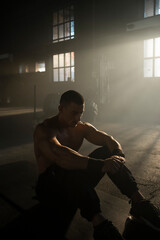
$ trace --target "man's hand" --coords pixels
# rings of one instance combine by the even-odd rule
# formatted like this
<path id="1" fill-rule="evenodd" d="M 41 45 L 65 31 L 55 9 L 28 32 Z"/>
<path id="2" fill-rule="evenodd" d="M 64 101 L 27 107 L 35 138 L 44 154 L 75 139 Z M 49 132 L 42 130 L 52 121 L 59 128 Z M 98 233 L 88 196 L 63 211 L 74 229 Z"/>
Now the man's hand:
<path id="1" fill-rule="evenodd" d="M 106 159 L 105 161 L 104 159 L 104 165 L 102 169 L 102 173 L 103 172 L 114 174 L 118 171 L 125 162 L 125 158 L 120 156 L 115 155 L 111 156 L 112 157 Z"/>

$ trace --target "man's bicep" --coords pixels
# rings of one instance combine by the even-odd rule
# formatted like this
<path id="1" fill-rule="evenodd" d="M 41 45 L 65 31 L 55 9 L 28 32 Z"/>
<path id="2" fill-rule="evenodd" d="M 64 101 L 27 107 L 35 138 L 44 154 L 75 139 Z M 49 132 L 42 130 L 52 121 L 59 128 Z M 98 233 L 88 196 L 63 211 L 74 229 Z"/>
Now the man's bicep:
<path id="1" fill-rule="evenodd" d="M 37 146 L 39 150 L 40 154 L 41 154 L 46 158 L 52 160 L 50 161 L 55 161 L 56 157 L 53 151 L 54 146 L 60 144 L 56 138 L 56 137 L 49 138 L 51 137 L 49 137 L 46 129 L 42 126 L 38 126 L 38 127 L 35 132 L 35 136 L 34 139 L 35 143 Z"/>
<path id="2" fill-rule="evenodd" d="M 97 130 L 94 126 L 90 124 L 86 124 L 85 136 L 86 140 L 87 140 L 92 143 L 96 145 L 102 146 L 106 145 L 106 144 L 110 137 L 108 134 L 102 131 Z"/>
<path id="3" fill-rule="evenodd" d="M 54 134 L 53 130 L 52 132 L 52 136 L 49 132 L 49 129 L 48 129 L 41 124 L 37 126 L 35 130 L 34 137 L 35 141 L 39 144 L 38 145 L 42 143 L 43 142 L 55 144 L 60 144 L 56 138 L 56 134 Z"/>

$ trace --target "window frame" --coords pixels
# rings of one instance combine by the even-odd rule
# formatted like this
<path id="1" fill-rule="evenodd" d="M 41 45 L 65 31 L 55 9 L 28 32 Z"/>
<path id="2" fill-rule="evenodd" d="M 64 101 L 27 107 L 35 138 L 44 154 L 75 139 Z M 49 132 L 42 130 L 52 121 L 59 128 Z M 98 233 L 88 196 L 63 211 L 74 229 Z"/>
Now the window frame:
<path id="1" fill-rule="evenodd" d="M 155 61 L 156 59 L 160 59 L 160 54 L 159 52 L 159 56 L 155 56 L 155 52 L 156 40 L 157 39 L 159 38 L 160 40 L 160 36 L 156 36 L 158 37 L 148 38 L 150 39 L 144 39 L 144 45 L 142 46 L 145 46 L 145 41 L 152 39 L 153 41 L 153 48 L 152 46 L 153 55 L 149 57 L 145 57 L 145 51 L 143 47 L 143 54 L 144 58 L 143 63 L 143 76 L 145 79 L 148 78 L 160 78 L 160 74 L 159 76 L 155 76 L 156 69 L 155 68 Z M 145 60 L 150 60 L 148 59 L 152 60 L 152 76 L 145 76 L 145 67 L 144 69 L 145 63 L 144 65 Z"/>
<path id="2" fill-rule="evenodd" d="M 150 1 L 148 0 L 144 0 L 144 18 L 147 18 L 156 16 L 160 15 L 160 13 L 159 13 L 157 14 L 157 10 L 159 9 L 159 11 L 160 12 L 160 0 L 155 0 L 151 0 L 153 4 L 153 15 L 149 16 L 146 16 L 146 1 Z M 159 7 L 158 9 L 157 7 L 157 3 L 159 6 Z M 158 3 L 156 2 L 158 1 Z"/>
<path id="3" fill-rule="evenodd" d="M 53 16 L 52 31 L 52 42 L 55 43 L 64 41 L 74 39 L 75 37 L 75 28 L 74 11 L 74 5 L 71 5 L 65 8 L 61 9 L 60 9 L 57 11 L 53 12 Z M 57 29 L 55 36 L 57 33 L 57 38 L 54 38 L 54 29 Z M 66 35 L 67 31 L 67 24 L 69 27 L 69 31 L 68 29 L 69 34 Z M 55 16 L 57 15 L 56 19 L 57 18 L 55 23 L 54 24 Z M 62 35 L 60 38 L 61 31 L 60 33 L 60 29 L 61 27 Z M 60 17 L 60 11 L 62 14 L 61 20 Z M 68 9 L 68 18 L 66 13 L 67 12 Z"/>
<path id="4" fill-rule="evenodd" d="M 38 61 L 36 62 L 35 63 L 35 72 L 38 73 L 46 72 L 46 65 L 45 61 Z M 42 69 L 40 68 L 40 64 L 44 64 L 44 70 L 43 71 L 39 69 Z M 37 69 L 38 69 L 38 70 L 37 71 Z"/>
<path id="5" fill-rule="evenodd" d="M 69 51 L 71 52 L 66 52 L 55 54 L 53 54 L 53 62 L 52 66 L 53 70 L 53 83 L 59 83 L 70 82 L 74 83 L 75 82 L 75 52 L 73 51 Z M 70 55 L 69 65 L 68 65 L 64 62 L 66 62 L 66 56 L 67 54 L 71 54 Z M 63 53 L 63 63 L 61 67 L 60 65 L 60 55 L 62 55 Z M 69 69 L 69 78 L 71 78 L 66 80 L 66 70 Z M 57 64 L 55 65 L 54 61 L 54 56 L 58 56 Z M 55 76 L 54 75 L 56 71 L 55 71 L 56 69 L 58 74 L 57 77 L 58 75 L 58 80 L 55 80 Z M 63 80 L 61 80 L 60 75 L 60 71 L 62 72 L 61 70 L 63 70 L 63 76 Z M 72 58 L 71 56 L 73 53 L 73 64 L 72 62 Z M 73 71 L 73 75 L 74 77 L 72 77 L 72 69 Z"/>

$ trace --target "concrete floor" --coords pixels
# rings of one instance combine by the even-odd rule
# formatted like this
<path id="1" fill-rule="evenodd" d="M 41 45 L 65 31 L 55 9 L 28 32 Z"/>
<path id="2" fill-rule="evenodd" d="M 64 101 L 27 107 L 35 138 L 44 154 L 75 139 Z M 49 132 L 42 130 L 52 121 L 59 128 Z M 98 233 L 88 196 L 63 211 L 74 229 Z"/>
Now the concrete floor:
<path id="1" fill-rule="evenodd" d="M 33 130 L 32 126 L 33 122 L 33 116 L 28 117 L 26 112 L 21 119 L 18 114 L 13 120 L 13 115 L 1 116 L 0 119 L 1 132 L 0 141 L 0 213 L 0 227 L 4 226 L 19 215 L 19 211 L 15 208 L 14 204 L 23 209 L 28 209 L 38 203 L 34 198 L 34 188 L 37 177 L 36 161 L 34 157 L 32 135 Z M 106 123 L 98 121 L 94 124 L 97 128 L 106 132 L 116 138 L 121 144 L 126 155 L 127 162 L 126 164 L 133 173 L 143 194 L 157 206 L 160 207 L 160 184 L 159 180 L 160 174 L 160 125 L 155 125 L 116 123 Z M 130 207 L 127 198 L 120 193 L 107 176 L 105 176 L 101 181 L 96 188 L 98 194 L 101 200 L 101 205 L 104 215 L 115 224 L 121 233 L 123 232 L 125 220 L 126 220 Z M 71 240 L 92 240 L 93 229 L 91 224 L 81 217 L 78 210 L 66 236 Z M 82 154 L 88 154 L 96 147 L 85 141 L 80 151 Z M 27 118 L 27 120 L 22 121 Z"/>

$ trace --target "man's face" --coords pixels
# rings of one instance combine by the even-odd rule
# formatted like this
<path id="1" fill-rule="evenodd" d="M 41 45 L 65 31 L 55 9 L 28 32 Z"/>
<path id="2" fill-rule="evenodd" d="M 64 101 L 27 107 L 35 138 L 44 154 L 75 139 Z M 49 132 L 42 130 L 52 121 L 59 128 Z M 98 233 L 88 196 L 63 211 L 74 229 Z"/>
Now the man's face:
<path id="1" fill-rule="evenodd" d="M 61 105 L 59 107 L 59 111 L 61 118 L 62 121 L 65 126 L 70 127 L 76 127 L 76 126 L 78 123 L 79 122 L 84 110 L 84 104 L 80 105 L 79 105 L 75 103 L 71 102 L 72 103 Z"/>

